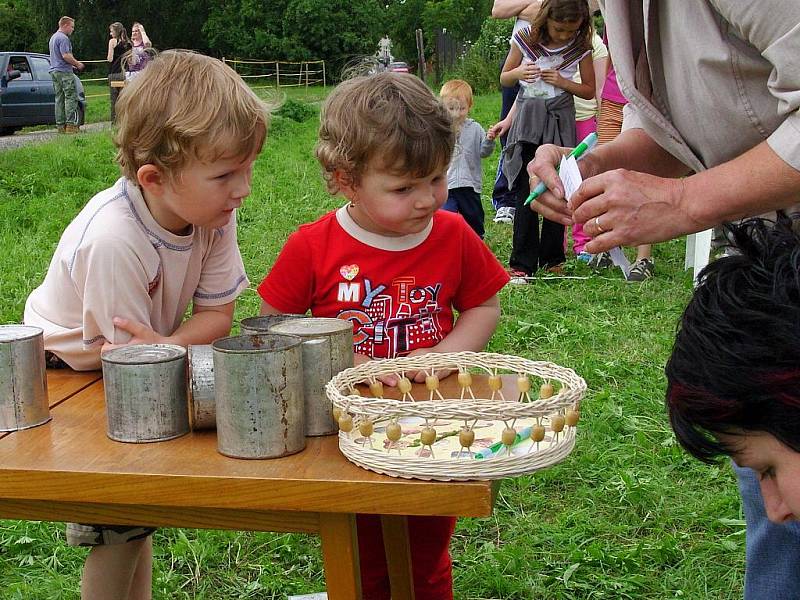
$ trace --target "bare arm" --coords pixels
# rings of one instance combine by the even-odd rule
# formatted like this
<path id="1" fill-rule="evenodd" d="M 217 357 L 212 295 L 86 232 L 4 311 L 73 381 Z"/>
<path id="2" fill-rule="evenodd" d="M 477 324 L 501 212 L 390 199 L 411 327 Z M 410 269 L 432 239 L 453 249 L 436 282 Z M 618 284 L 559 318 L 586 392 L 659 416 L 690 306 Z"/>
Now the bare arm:
<path id="1" fill-rule="evenodd" d="M 495 0 L 493 4 L 491 15 L 494 18 L 499 19 L 515 17 L 531 5 L 536 5 L 537 12 L 541 4 L 541 0 Z"/>
<path id="2" fill-rule="evenodd" d="M 504 135 L 510 128 L 514 118 L 516 103 L 516 101 L 512 106 L 506 117 L 491 127 L 490 128 L 487 133 L 487 138 L 489 135 L 493 139 Z"/>
<path id="3" fill-rule="evenodd" d="M 600 149 L 610 148 L 609 154 L 597 152 L 593 160 L 584 160 L 589 173 L 599 169 L 599 175 L 588 178 L 570 200 L 568 209 L 574 209 L 574 221 L 585 223 L 589 235 L 596 236 L 587 246 L 588 252 L 598 252 L 619 245 L 635 245 L 657 242 L 700 231 L 721 223 L 791 206 L 796 202 L 800 188 L 800 172 L 784 161 L 764 142 L 728 162 L 682 179 L 674 178 L 686 174 L 687 168 L 673 158 L 649 162 L 644 154 L 637 154 L 637 145 L 618 145 L 617 140 Z M 637 142 L 647 135 L 641 130 L 632 130 L 623 135 Z M 627 165 L 631 170 L 620 169 L 607 172 L 603 167 L 614 163 Z M 659 151 L 650 151 L 649 156 L 657 158 Z M 600 220 L 602 231 L 597 228 L 595 218 Z M 648 146 L 640 143 L 639 148 Z"/>
<path id="4" fill-rule="evenodd" d="M 196 344 L 207 344 L 230 333 L 233 317 L 235 302 L 231 302 L 226 304 L 217 306 L 194 306 L 192 316 L 181 324 L 171 336 L 161 336 L 146 324 L 119 317 L 114 317 L 114 326 L 131 334 L 131 338 L 127 344 L 116 345 L 107 343 L 103 347 L 103 351 L 124 345 L 137 344 L 154 344 L 159 343 L 186 346 Z"/>
<path id="5" fill-rule="evenodd" d="M 270 315 L 276 315 L 283 313 L 266 302 L 262 300 L 261 308 L 260 313 L 261 316 Z"/>
<path id="6" fill-rule="evenodd" d="M 611 142 L 596 148 L 578 163 L 583 177 L 586 180 L 605 171 L 626 167 L 634 171 L 642 171 L 663 177 L 678 177 L 688 173 L 688 168 L 661 147 L 641 129 L 634 129 L 623 132 Z M 537 150 L 535 158 L 528 166 L 532 187 L 540 180 L 544 181 L 548 190 L 531 203 L 531 209 L 542 214 L 545 218 L 568 225 L 573 225 L 573 206 L 567 204 L 562 183 L 555 169 L 563 154 L 568 153 L 570 149 L 545 144 Z"/>
<path id="7" fill-rule="evenodd" d="M 590 222 L 595 218 L 600 218 L 604 232 L 596 231 L 590 223 L 590 235 L 598 236 L 586 247 L 592 252 L 618 245 L 634 245 L 657 242 L 700 231 L 722 223 L 788 207 L 796 203 L 800 189 L 800 173 L 777 155 L 765 141 L 735 158 L 715 167 L 679 180 L 665 179 L 628 171 L 617 171 L 600 175 L 585 182 L 573 198 L 575 221 Z"/>
<path id="8" fill-rule="evenodd" d="M 461 312 L 451 332 L 436 346 L 424 350 L 430 352 L 482 351 L 490 339 L 496 328 L 500 315 L 500 305 L 498 297 L 494 295 L 482 304 Z"/>
<path id="9" fill-rule="evenodd" d="M 598 114 L 601 102 L 602 92 L 609 66 L 609 60 L 607 56 L 593 61 L 593 68 L 595 76 L 595 97 L 597 104 Z"/>
<path id="10" fill-rule="evenodd" d="M 73 53 L 66 53 L 62 55 L 63 60 L 79 70 L 85 69 L 83 63 L 74 58 Z"/>
<path id="11" fill-rule="evenodd" d="M 482 352 L 495 330 L 500 316 L 500 307 L 499 300 L 495 294 L 483 304 L 461 312 L 451 332 L 437 345 L 429 348 L 422 348 L 412 351 L 409 356 L 437 353 L 469 351 Z M 413 381 L 424 382 L 427 374 L 423 371 L 405 374 Z M 435 373 L 441 380 L 453 371 L 442 370 Z"/>
<path id="12" fill-rule="evenodd" d="M 514 43 L 512 45 L 501 72 L 500 79 L 501 84 L 506 87 L 513 87 L 519 80 L 532 82 L 540 72 L 539 68 L 531 63 L 522 64 L 522 52 Z"/>
<path id="13" fill-rule="evenodd" d="M 595 76 L 592 62 L 591 55 L 587 55 L 581 60 L 579 65 L 581 78 L 581 84 L 565 78 L 556 70 L 552 69 L 542 69 L 541 74 L 541 79 L 574 95 L 589 100 L 595 97 Z"/>
<path id="14" fill-rule="evenodd" d="M 112 39 L 109 39 L 107 55 L 107 62 L 113 62 L 113 53 L 115 46 L 116 48 L 117 40 L 114 38 L 110 38 Z"/>
<path id="15" fill-rule="evenodd" d="M 192 316 L 181 324 L 171 337 L 174 343 L 185 345 L 203 343 L 209 343 L 217 338 L 229 335 L 232 326 L 235 301 L 223 305 L 213 306 L 202 306 L 194 305 Z"/>

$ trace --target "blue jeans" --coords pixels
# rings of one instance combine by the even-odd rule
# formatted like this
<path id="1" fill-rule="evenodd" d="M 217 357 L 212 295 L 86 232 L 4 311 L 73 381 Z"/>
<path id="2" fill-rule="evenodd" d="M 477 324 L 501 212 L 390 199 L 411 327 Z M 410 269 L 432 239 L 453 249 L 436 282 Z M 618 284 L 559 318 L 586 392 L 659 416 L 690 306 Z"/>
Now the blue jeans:
<path id="1" fill-rule="evenodd" d="M 757 475 L 751 469 L 739 467 L 733 463 L 738 480 L 746 522 L 746 545 L 745 600 L 800 600 L 800 523 L 793 522 L 779 525 L 769 521 L 766 514 Z"/>
<path id="2" fill-rule="evenodd" d="M 495 208 L 515 206 L 515 192 L 508 190 L 508 183 L 502 169 L 503 161 L 503 156 L 502 149 L 504 148 L 507 136 L 507 134 L 500 137 L 501 150 L 492 196 L 492 201 Z M 515 102 L 520 87 L 518 83 L 512 87 L 502 87 L 502 103 L 500 117 L 501 120 L 505 118 Z"/>

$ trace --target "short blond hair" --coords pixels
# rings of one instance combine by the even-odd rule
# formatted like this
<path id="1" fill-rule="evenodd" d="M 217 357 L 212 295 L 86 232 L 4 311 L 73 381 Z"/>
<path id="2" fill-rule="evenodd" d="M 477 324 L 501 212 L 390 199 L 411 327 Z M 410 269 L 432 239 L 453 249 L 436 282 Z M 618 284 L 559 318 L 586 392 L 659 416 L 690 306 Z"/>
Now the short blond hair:
<path id="1" fill-rule="evenodd" d="M 423 177 L 449 164 L 455 141 L 450 115 L 428 87 L 415 76 L 404 73 L 384 72 L 376 75 L 356 77 L 339 84 L 327 99 L 322 108 L 319 139 L 314 152 L 322 167 L 328 190 L 332 194 L 338 193 L 339 189 L 333 173 L 339 169 L 356 185 L 368 166 L 388 169 L 393 172 Z"/>
<path id="2" fill-rule="evenodd" d="M 473 104 L 473 91 L 470 85 L 464 80 L 455 79 L 445 82 L 442 87 L 439 94 L 441 98 L 447 98 L 449 97 L 458 99 L 464 102 L 471 108 Z"/>
<path id="3" fill-rule="evenodd" d="M 64 26 L 70 23 L 74 23 L 74 18 L 67 16 L 63 16 L 59 19 L 58 24 L 59 28 Z"/>
<path id="4" fill-rule="evenodd" d="M 136 183 L 138 169 L 145 164 L 153 164 L 171 181 L 175 181 L 190 161 L 212 162 L 222 157 L 244 157 L 260 152 L 266 136 L 269 120 L 269 109 L 230 67 L 216 59 L 185 50 L 170 50 L 160 54 L 124 88 L 117 104 L 117 129 L 113 139 L 117 149 L 116 159 L 123 175 Z"/>

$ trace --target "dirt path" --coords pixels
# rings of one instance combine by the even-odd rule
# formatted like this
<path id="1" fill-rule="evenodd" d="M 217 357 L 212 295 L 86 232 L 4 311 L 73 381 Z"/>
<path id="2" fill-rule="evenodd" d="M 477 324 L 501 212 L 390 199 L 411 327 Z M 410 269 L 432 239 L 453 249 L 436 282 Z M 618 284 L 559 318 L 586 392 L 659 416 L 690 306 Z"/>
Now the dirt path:
<path id="1" fill-rule="evenodd" d="M 24 133 L 17 133 L 13 135 L 4 136 L 0 136 L 0 151 L 15 148 L 34 143 L 51 140 L 59 135 L 56 129 L 48 129 Z M 81 129 L 82 132 L 92 132 L 110 129 L 110 122 L 101 122 L 84 125 Z"/>

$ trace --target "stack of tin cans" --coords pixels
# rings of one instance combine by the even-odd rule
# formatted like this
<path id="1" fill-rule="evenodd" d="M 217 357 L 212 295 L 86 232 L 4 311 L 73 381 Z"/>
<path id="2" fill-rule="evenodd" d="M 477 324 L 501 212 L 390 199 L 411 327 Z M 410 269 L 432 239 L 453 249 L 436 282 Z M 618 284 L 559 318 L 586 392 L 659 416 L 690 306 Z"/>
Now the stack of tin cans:
<path id="1" fill-rule="evenodd" d="M 108 437 L 119 442 L 145 443 L 169 440 L 195 430 L 216 428 L 219 452 L 236 458 L 273 458 L 300 452 L 305 446 L 305 437 L 329 435 L 338 431 L 324 389 L 327 382 L 340 371 L 353 366 L 352 326 L 349 321 L 289 314 L 248 318 L 241 322 L 242 335 L 222 338 L 209 345 L 178 346 L 165 344 L 123 346 L 101 354 L 105 391 Z M 40 328 L 18 325 L 0 326 L 0 431 L 11 431 L 38 425 L 49 421 L 43 335 Z"/>

